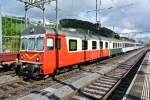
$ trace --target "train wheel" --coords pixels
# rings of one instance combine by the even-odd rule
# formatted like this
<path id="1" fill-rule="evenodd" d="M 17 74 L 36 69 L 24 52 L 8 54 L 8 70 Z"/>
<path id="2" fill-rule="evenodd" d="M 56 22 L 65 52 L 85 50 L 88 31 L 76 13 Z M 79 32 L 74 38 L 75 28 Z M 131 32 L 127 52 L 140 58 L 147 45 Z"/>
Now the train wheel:
<path id="1" fill-rule="evenodd" d="M 20 71 L 21 67 L 22 66 L 17 66 L 15 69 L 16 74 L 20 76 L 21 74 L 21 69 Z"/>

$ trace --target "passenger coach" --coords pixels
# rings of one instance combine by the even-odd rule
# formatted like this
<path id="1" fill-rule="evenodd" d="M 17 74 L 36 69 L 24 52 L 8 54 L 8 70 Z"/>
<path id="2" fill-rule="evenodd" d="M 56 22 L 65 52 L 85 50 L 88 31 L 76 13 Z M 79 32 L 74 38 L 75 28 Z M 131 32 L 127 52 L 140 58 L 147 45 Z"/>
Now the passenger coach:
<path id="1" fill-rule="evenodd" d="M 26 30 L 22 32 L 21 39 L 21 46 L 19 63 L 17 67 L 17 72 L 30 77 L 36 77 L 48 75 L 52 74 L 56 69 L 63 68 L 73 65 L 79 64 L 84 62 L 91 61 L 96 59 L 108 57 L 116 54 L 120 54 L 122 51 L 123 45 L 122 41 L 106 38 L 99 36 L 80 34 L 75 32 L 59 31 L 58 33 L 54 30 L 48 30 L 44 28 L 39 26 L 40 27 L 35 27 L 27 29 Z"/>

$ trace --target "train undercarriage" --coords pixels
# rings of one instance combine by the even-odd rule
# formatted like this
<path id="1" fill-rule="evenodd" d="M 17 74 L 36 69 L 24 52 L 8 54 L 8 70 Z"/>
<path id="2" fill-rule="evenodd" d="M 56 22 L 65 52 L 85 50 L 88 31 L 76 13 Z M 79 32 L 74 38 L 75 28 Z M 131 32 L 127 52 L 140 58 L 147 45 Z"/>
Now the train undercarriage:
<path id="1" fill-rule="evenodd" d="M 16 74 L 20 76 L 23 76 L 25 78 L 34 78 L 38 79 L 43 77 L 45 76 L 42 74 L 40 69 L 40 65 L 36 64 L 27 63 L 23 62 L 19 62 L 16 67 Z"/>

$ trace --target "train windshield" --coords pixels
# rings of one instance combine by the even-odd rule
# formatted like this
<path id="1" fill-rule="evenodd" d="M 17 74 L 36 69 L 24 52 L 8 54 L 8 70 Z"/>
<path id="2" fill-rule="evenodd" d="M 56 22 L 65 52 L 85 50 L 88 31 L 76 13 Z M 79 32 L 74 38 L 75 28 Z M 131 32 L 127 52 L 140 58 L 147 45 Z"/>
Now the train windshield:
<path id="1" fill-rule="evenodd" d="M 25 38 L 22 39 L 22 44 L 21 48 L 22 50 L 26 50 L 27 48 L 27 39 Z"/>
<path id="2" fill-rule="evenodd" d="M 44 49 L 44 37 L 39 37 L 37 38 L 22 38 L 22 43 L 21 50 L 33 50 L 36 51 L 34 50 L 41 51 Z"/>
<path id="3" fill-rule="evenodd" d="M 28 50 L 35 50 L 35 38 L 29 38 L 28 41 Z"/>
<path id="4" fill-rule="evenodd" d="M 37 42 L 36 49 L 36 50 L 41 51 L 44 49 L 44 38 L 43 37 L 39 37 L 38 39 L 37 37 L 37 41 L 36 44 Z"/>

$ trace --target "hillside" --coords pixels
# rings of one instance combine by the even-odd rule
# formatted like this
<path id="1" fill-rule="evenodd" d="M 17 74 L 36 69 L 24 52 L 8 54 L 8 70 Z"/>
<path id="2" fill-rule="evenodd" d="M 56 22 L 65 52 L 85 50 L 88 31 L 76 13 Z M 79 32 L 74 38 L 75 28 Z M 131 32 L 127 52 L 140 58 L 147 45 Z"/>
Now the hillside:
<path id="1" fill-rule="evenodd" d="M 81 31 L 81 30 L 87 32 L 87 30 L 89 30 L 91 34 L 96 34 L 107 37 L 115 38 L 119 39 L 119 37 L 120 36 L 116 35 L 116 33 L 109 29 L 105 27 L 100 27 L 102 28 L 97 27 L 100 26 L 98 24 L 94 24 L 90 22 L 86 21 L 79 20 L 75 19 L 62 19 L 61 21 L 60 19 L 60 24 L 62 28 L 74 28 Z"/>

